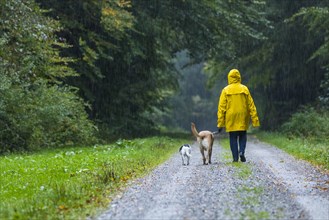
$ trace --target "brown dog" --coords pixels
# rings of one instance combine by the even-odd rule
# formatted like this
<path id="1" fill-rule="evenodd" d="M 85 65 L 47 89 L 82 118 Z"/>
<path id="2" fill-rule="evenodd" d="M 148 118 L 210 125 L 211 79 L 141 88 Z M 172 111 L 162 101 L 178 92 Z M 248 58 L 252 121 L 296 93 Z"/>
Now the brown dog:
<path id="1" fill-rule="evenodd" d="M 191 129 L 193 134 L 197 139 L 197 141 L 199 144 L 200 151 L 203 159 L 203 164 L 206 165 L 211 164 L 212 147 L 213 147 L 214 140 L 214 136 L 213 132 L 205 130 L 203 131 L 198 132 L 196 128 L 194 123 L 192 121 L 191 125 Z M 205 155 L 205 151 L 207 151 L 207 158 Z"/>

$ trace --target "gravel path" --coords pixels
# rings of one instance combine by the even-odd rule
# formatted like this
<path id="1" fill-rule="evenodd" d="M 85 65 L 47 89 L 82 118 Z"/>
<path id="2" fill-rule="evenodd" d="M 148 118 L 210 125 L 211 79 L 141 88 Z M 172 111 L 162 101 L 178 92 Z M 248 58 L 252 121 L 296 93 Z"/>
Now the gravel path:
<path id="1" fill-rule="evenodd" d="M 202 165 L 201 155 L 195 142 L 192 147 L 192 158 L 189 166 L 182 166 L 180 156 L 178 152 L 169 160 L 155 169 L 152 173 L 143 178 L 133 181 L 124 193 L 116 197 L 110 205 L 109 210 L 97 218 L 101 220 L 112 219 L 180 219 L 188 220 L 198 219 L 322 219 L 329 219 L 329 176 L 321 173 L 315 168 L 304 162 L 296 159 L 276 148 L 258 141 L 250 137 L 247 144 L 246 155 L 247 163 L 233 163 L 230 151 L 224 149 L 215 141 L 213 152 L 213 165 Z"/>

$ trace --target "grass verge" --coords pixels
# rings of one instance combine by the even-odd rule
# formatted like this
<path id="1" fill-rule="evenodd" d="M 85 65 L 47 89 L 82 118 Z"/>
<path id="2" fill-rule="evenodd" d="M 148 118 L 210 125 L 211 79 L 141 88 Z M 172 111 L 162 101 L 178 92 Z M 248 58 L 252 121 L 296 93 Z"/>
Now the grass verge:
<path id="1" fill-rule="evenodd" d="M 95 216 L 100 210 L 108 205 L 111 199 L 111 195 L 115 195 L 120 188 L 126 185 L 128 180 L 145 175 L 152 169 L 169 158 L 173 153 L 177 151 L 179 146 L 184 143 L 189 142 L 188 138 L 153 137 L 153 138 L 129 140 L 120 140 L 113 144 L 100 146 L 46 150 L 38 153 L 28 154 L 14 154 L 0 157 L 0 219 L 84 219 L 89 216 Z"/>
<path id="2" fill-rule="evenodd" d="M 300 159 L 303 159 L 324 170 L 327 172 L 329 171 L 329 139 L 320 141 L 315 139 L 307 138 L 309 139 L 295 138 L 289 138 L 279 133 L 258 132 L 256 135 L 260 140 L 274 145 L 292 155 Z"/>

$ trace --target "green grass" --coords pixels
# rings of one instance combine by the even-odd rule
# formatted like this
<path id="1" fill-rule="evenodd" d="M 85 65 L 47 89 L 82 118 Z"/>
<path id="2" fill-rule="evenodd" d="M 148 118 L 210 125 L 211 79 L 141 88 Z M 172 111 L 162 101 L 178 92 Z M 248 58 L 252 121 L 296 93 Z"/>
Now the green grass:
<path id="1" fill-rule="evenodd" d="M 128 180 L 144 175 L 156 166 L 166 160 L 176 151 L 181 144 L 190 142 L 189 140 L 181 138 L 156 137 L 145 139 L 136 139 L 131 141 L 125 140 L 121 140 L 109 145 L 86 147 L 66 148 L 42 151 L 37 153 L 25 154 L 14 154 L 0 157 L 0 219 L 84 219 L 88 216 L 93 216 L 103 208 L 107 206 L 118 190 L 126 185 Z"/>
<path id="2" fill-rule="evenodd" d="M 320 141 L 315 139 L 307 138 L 309 139 L 295 138 L 289 138 L 279 133 L 258 132 L 256 135 L 260 140 L 274 145 L 292 155 L 296 157 L 307 161 L 323 169 L 328 172 L 329 170 L 329 139 Z"/>

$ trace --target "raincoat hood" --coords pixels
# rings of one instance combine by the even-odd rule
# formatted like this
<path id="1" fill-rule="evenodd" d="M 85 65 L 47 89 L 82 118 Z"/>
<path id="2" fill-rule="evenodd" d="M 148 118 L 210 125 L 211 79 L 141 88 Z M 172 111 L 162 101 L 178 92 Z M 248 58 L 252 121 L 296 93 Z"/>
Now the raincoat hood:
<path id="1" fill-rule="evenodd" d="M 229 85 L 235 83 L 241 83 L 241 77 L 240 73 L 237 69 L 233 69 L 229 72 L 228 77 L 228 83 Z"/>

